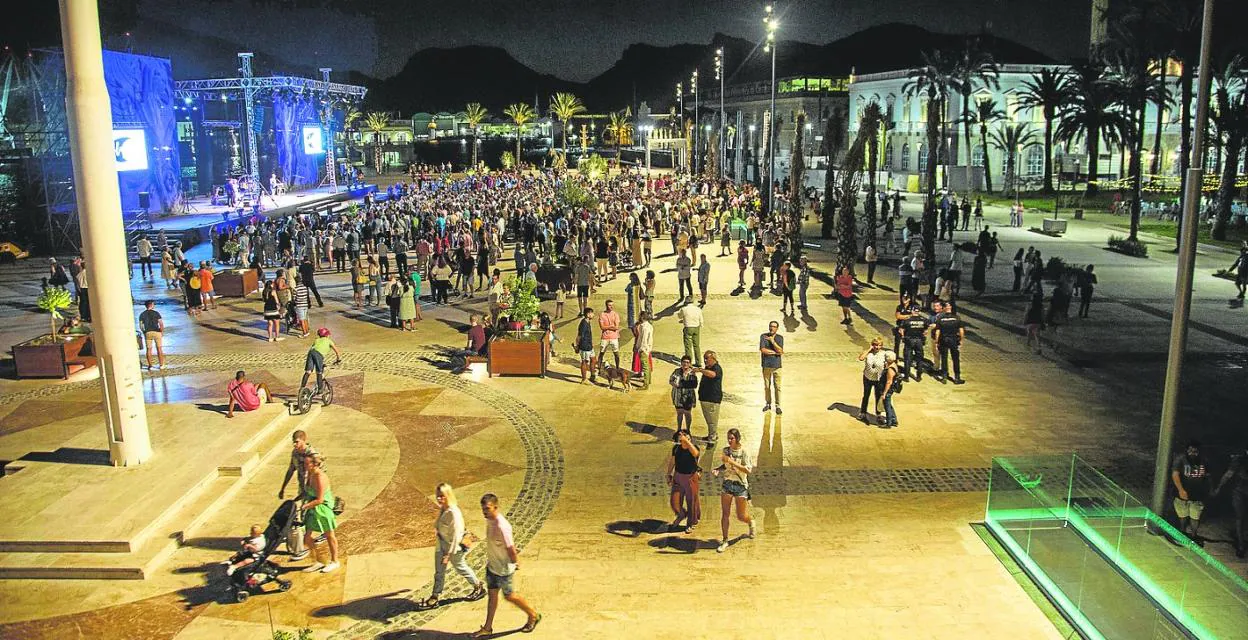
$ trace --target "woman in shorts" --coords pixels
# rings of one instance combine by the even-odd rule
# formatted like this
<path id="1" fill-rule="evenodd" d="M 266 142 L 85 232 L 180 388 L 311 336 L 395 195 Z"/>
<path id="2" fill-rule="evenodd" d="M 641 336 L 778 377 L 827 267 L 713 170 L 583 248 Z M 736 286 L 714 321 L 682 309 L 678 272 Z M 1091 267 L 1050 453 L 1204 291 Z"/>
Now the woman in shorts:
<path id="1" fill-rule="evenodd" d="M 722 464 L 719 470 L 722 474 L 721 497 L 721 524 L 722 538 L 716 552 L 724 552 L 728 549 L 730 515 L 735 501 L 737 518 L 748 525 L 748 538 L 754 538 L 756 531 L 755 524 L 749 512 L 749 502 L 750 498 L 748 478 L 753 469 L 753 460 L 741 443 L 741 435 L 738 428 L 730 428 L 727 433 L 728 446 L 724 447 L 721 457 Z"/>

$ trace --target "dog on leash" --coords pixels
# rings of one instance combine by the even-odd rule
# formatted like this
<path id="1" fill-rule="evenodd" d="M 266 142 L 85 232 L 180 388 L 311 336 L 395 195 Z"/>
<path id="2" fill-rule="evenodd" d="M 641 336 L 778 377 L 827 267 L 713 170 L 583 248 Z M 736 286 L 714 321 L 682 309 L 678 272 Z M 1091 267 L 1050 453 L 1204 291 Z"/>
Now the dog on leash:
<path id="1" fill-rule="evenodd" d="M 627 393 L 631 390 L 633 373 L 631 370 L 610 365 L 600 362 L 599 374 L 608 380 L 609 389 L 614 389 L 614 385 L 617 380 L 621 382 L 623 387 L 623 391 Z"/>

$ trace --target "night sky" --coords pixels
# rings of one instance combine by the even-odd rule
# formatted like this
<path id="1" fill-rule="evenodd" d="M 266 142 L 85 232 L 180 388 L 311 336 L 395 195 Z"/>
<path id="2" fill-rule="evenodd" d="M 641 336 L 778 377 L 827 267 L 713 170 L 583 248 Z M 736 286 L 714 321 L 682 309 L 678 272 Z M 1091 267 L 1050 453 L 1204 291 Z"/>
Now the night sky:
<path id="1" fill-rule="evenodd" d="M 424 47 L 482 44 L 506 48 L 520 61 L 537 70 L 571 80 L 585 81 L 607 69 L 630 43 L 641 42 L 658 45 L 708 42 L 716 31 L 751 40 L 761 38 L 762 3 L 727 0 L 644 1 L 560 0 L 426 2 L 410 0 L 101 0 L 101 11 L 107 32 L 133 31 L 135 51 L 178 46 L 170 32 L 185 40 L 187 33 L 207 40 L 207 45 L 230 50 L 254 50 L 310 66 L 327 65 L 380 77 L 394 75 L 413 52 Z M 949 33 L 977 32 L 987 24 L 992 32 L 1060 59 L 1085 52 L 1091 0 L 804 0 L 776 5 L 782 16 L 782 38 L 822 44 L 878 23 L 903 22 Z M 0 27 L 0 42 L 18 47 L 55 45 L 60 41 L 55 1 L 32 0 L 7 8 L 9 16 Z"/>

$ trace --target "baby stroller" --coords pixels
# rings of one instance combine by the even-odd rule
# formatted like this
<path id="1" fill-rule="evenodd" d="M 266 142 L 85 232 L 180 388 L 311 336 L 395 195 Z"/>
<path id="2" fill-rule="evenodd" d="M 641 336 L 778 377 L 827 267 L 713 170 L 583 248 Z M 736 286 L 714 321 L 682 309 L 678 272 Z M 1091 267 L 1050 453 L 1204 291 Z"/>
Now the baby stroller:
<path id="1" fill-rule="evenodd" d="M 264 585 L 274 581 L 277 585 L 277 591 L 286 592 L 292 587 L 291 581 L 279 578 L 279 568 L 268 559 L 279 546 L 285 542 L 290 529 L 294 524 L 298 510 L 295 500 L 285 500 L 273 513 L 264 532 L 265 546 L 253 563 L 236 571 L 229 579 L 228 589 L 233 595 L 236 602 L 243 603 L 252 595 L 270 592 L 264 589 Z"/>
<path id="2" fill-rule="evenodd" d="M 619 251 L 618 269 L 622 271 L 630 271 L 635 269 L 633 252 L 628 247 Z"/>

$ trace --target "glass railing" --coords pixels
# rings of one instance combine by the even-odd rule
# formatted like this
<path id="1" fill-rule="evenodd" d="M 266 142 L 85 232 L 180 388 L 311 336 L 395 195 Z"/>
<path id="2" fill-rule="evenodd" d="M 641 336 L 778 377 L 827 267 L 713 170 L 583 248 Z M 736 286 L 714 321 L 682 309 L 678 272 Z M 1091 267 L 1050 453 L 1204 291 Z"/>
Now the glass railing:
<path id="1" fill-rule="evenodd" d="M 1063 613 L 1086 637 L 1112 639 L 1163 638 L 1248 638 L 1248 584 L 1100 472 L 1076 456 L 1002 457 L 993 460 L 985 525 Z"/>

